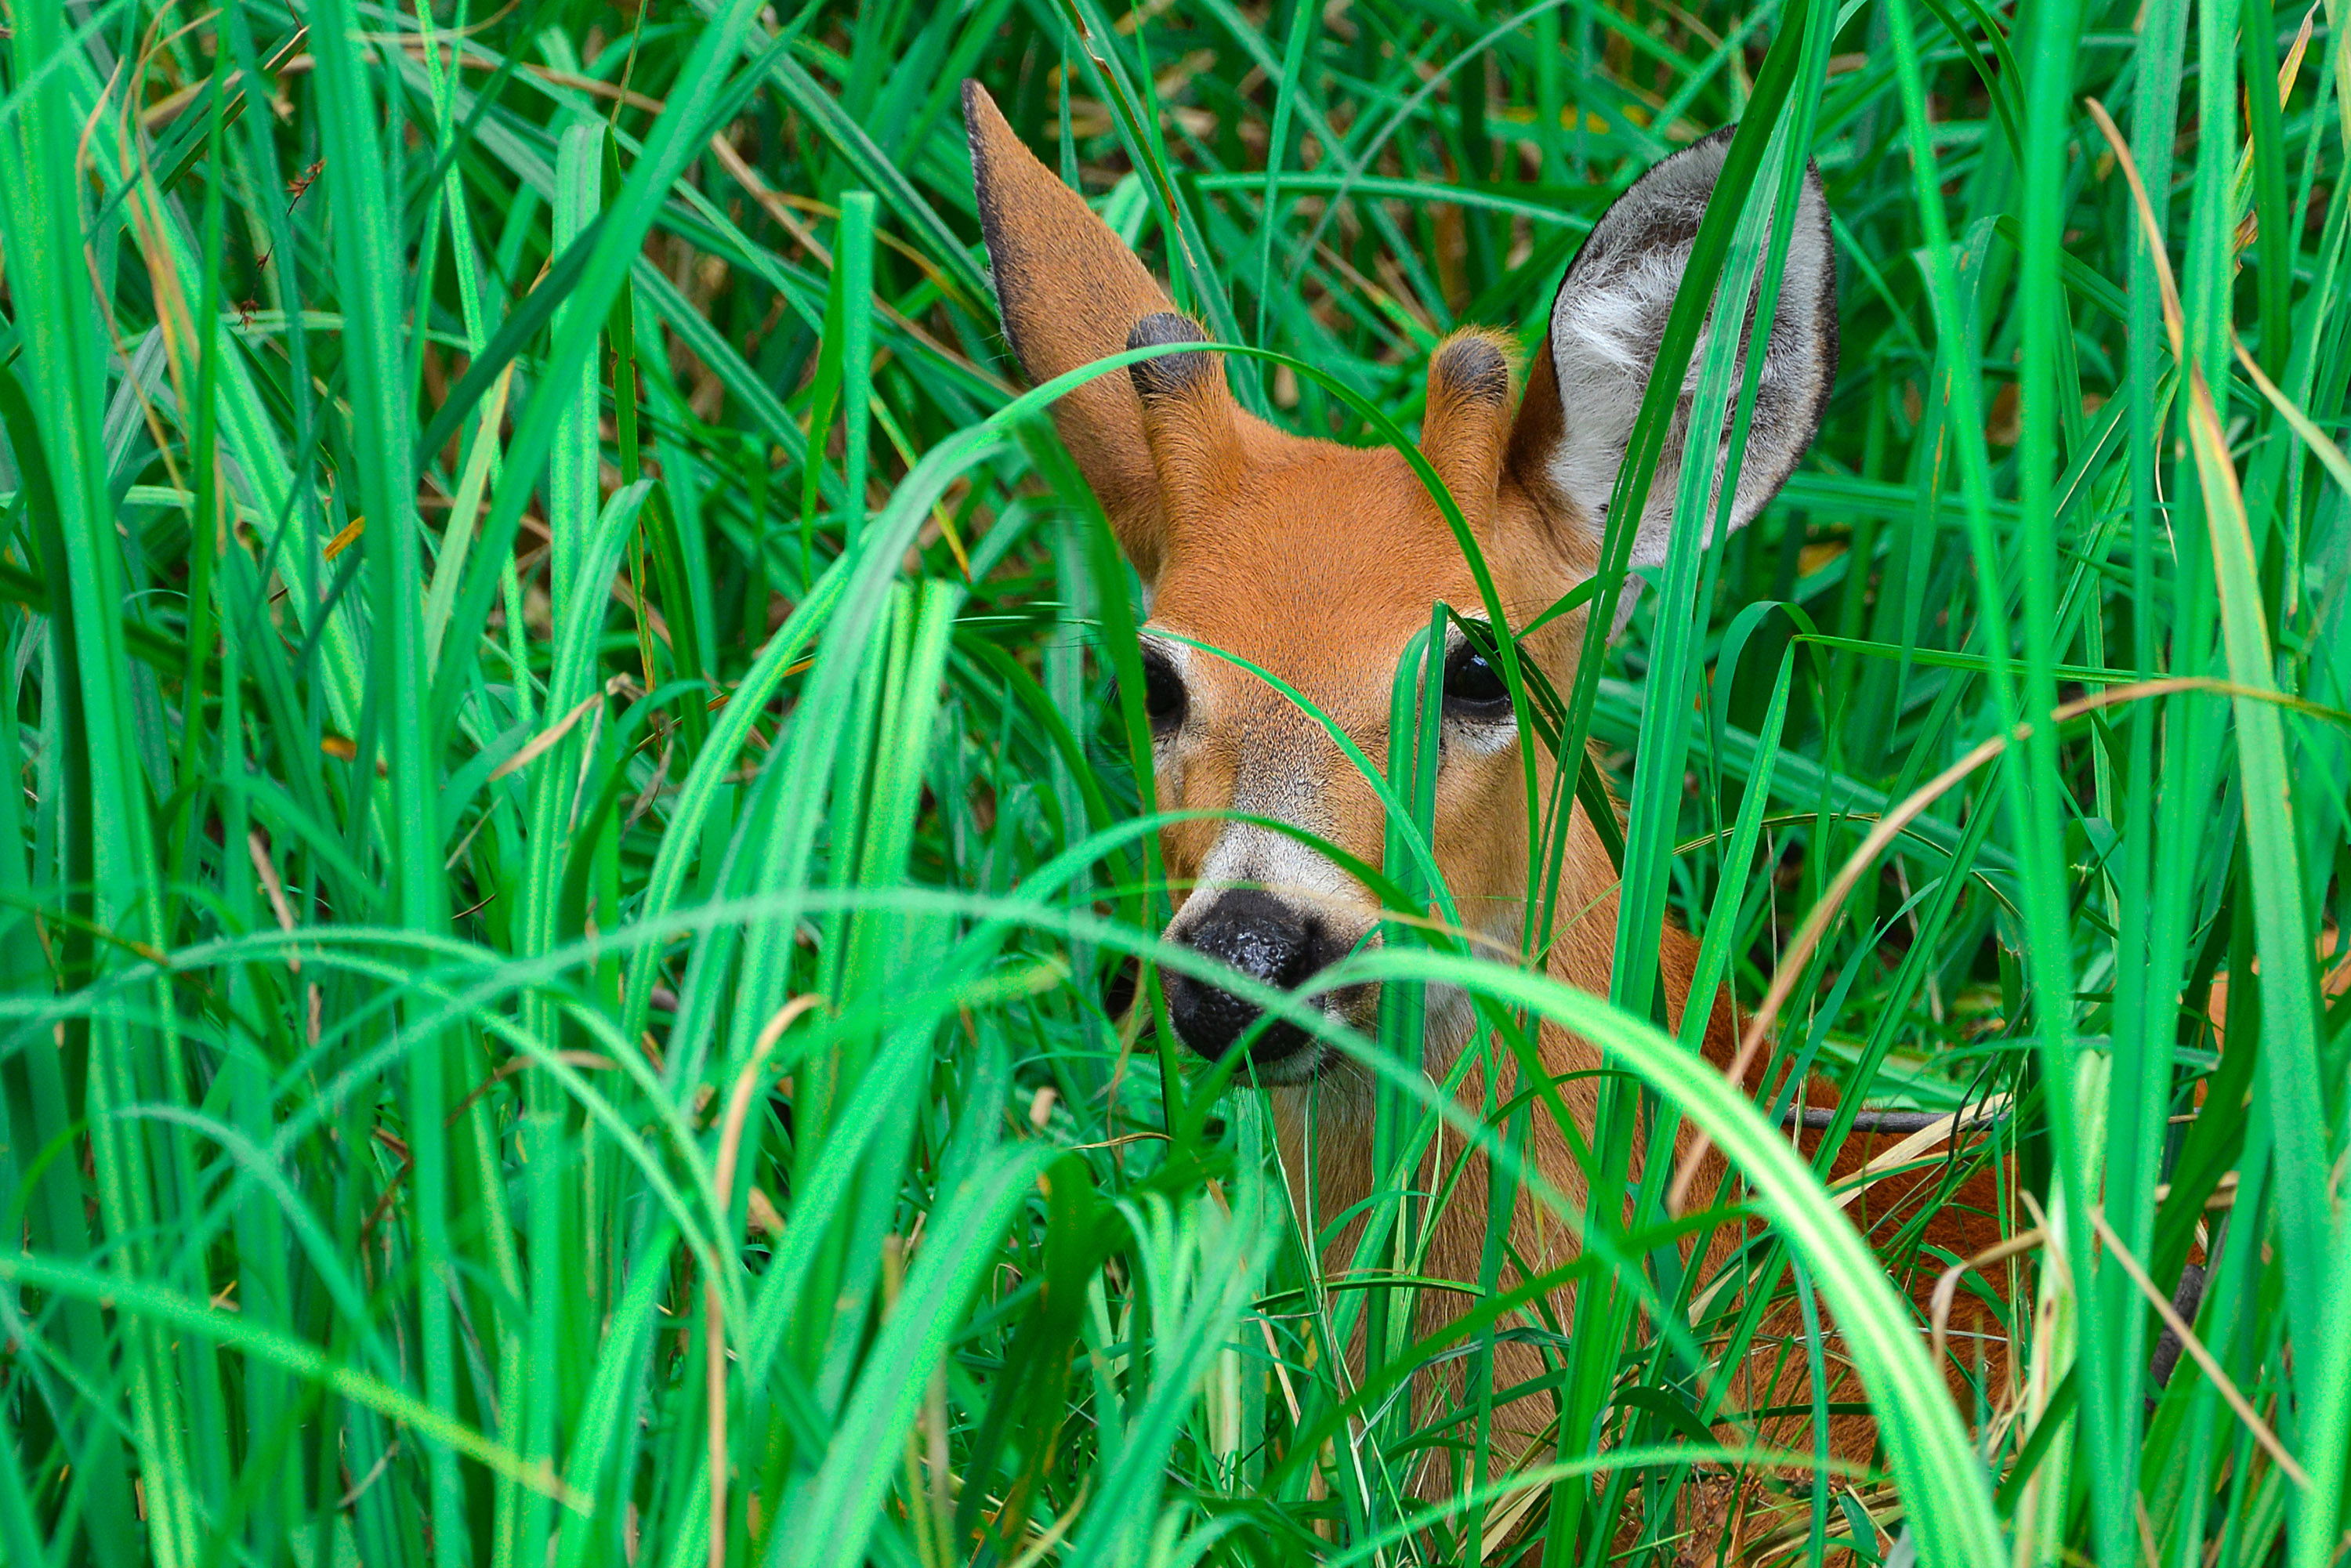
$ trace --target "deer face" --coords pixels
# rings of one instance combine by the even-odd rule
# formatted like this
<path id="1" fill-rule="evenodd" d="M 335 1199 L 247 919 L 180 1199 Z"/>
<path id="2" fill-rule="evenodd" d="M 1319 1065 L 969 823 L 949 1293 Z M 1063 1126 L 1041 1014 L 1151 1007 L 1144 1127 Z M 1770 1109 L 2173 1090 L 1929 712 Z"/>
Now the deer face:
<path id="1" fill-rule="evenodd" d="M 1300 828 L 1371 865 L 1380 864 L 1385 823 L 1378 798 L 1322 723 L 1248 667 L 1280 677 L 1376 763 L 1385 763 L 1394 671 L 1436 601 L 1473 608 L 1482 602 L 1450 528 L 1396 453 L 1282 440 L 1235 465 L 1229 484 L 1195 488 L 1200 527 L 1191 526 L 1188 499 L 1164 552 L 1143 644 L 1160 801 L 1170 808 L 1227 810 Z M 1245 821 L 1194 821 L 1163 834 L 1165 864 L 1180 901 L 1168 935 L 1273 986 L 1293 988 L 1372 936 L 1379 904 L 1329 856 L 1275 829 Z M 1517 725 L 1506 690 L 1461 632 L 1449 632 L 1437 815 L 1439 856 L 1468 922 L 1515 949 L 1525 852 Z M 1256 1008 L 1187 976 L 1167 977 L 1171 1019 L 1187 1046 L 1219 1057 L 1256 1019 Z M 1258 1036 L 1251 1057 L 1261 1078 L 1280 1082 L 1311 1072 L 1321 1058 L 1300 1030 L 1279 1022 Z M 1361 988 L 1322 994 L 1326 1011 L 1364 1025 L 1374 998 Z M 1499 379 L 1506 373 L 1499 352 L 1479 342 Z"/>
<path id="2" fill-rule="evenodd" d="M 1053 417 L 1151 596 L 1142 650 L 1160 805 L 1269 819 L 1378 866 L 1385 829 L 1378 798 L 1323 726 L 1255 672 L 1264 671 L 1294 688 L 1376 763 L 1384 763 L 1396 664 L 1439 601 L 1482 618 L 1482 596 L 1442 511 L 1401 454 L 1296 437 L 1245 414 L 1232 402 L 1220 359 L 1182 316 L 1125 246 L 1019 143 L 983 89 L 967 82 L 964 96 L 979 207 L 1008 341 L 1039 382 L 1129 347 L 1170 350 L 1064 395 Z M 1596 559 L 1604 509 L 1686 259 L 1728 143 L 1719 134 L 1658 164 L 1609 210 L 1572 264 L 1514 410 L 1511 344 L 1489 332 L 1459 333 L 1432 355 L 1421 447 L 1471 527 L 1512 625 L 1522 625 L 1587 578 Z M 1177 909 L 1166 935 L 1272 988 L 1310 991 L 1333 1018 L 1367 1024 L 1372 996 L 1315 987 L 1318 973 L 1374 936 L 1379 904 L 1334 858 L 1258 821 L 1207 820 L 1172 826 L 1162 837 Z M 1434 850 L 1472 936 L 1508 954 L 1518 950 L 1530 833 L 1520 734 L 1499 675 L 1457 627 L 1446 651 Z M 1815 431 L 1834 371 L 1834 312 L 1826 212 L 1815 178 L 1808 180 L 1729 519 L 1742 527 L 1782 483 Z M 1559 939 L 1552 967 L 1589 988 L 1604 989 L 1614 934 L 1611 868 L 1587 824 L 1575 823 L 1562 910 L 1587 928 Z M 1247 1035 L 1259 1009 L 1218 986 L 1178 975 L 1167 982 L 1171 1019 L 1188 1048 L 1217 1059 Z M 1635 533 L 1635 565 L 1665 559 L 1687 419 L 1687 399 Z M 1278 1022 L 1253 1036 L 1251 1061 L 1265 1082 L 1302 1082 L 1325 1062 L 1302 1031 Z M 1520 643 L 1521 652 L 1563 689 L 1583 636 L 1580 615 L 1568 615 Z M 1434 998 L 1432 1049 L 1458 1044 L 1466 1009 Z"/>

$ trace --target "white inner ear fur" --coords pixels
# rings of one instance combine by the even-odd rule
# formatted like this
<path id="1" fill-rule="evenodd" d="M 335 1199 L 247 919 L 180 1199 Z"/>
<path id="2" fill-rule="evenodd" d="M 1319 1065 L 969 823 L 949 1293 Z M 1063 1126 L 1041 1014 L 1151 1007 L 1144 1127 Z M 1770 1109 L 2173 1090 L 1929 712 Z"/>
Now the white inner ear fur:
<path id="1" fill-rule="evenodd" d="M 1563 432 L 1547 464 L 1551 479 L 1575 503 L 1595 532 L 1604 527 L 1608 502 L 1701 218 L 1729 149 L 1726 131 L 1677 152 L 1644 175 L 1604 214 L 1571 266 L 1554 301 L 1549 340 L 1562 402 Z M 1785 480 L 1813 440 L 1834 376 L 1836 351 L 1834 273 L 1826 205 L 1816 172 L 1806 171 L 1729 524 L 1733 530 L 1750 521 Z M 1656 566 L 1666 559 L 1696 383 L 1714 319 L 1700 336 L 1633 543 L 1631 566 Z M 1620 603 L 1619 631 L 1639 589 L 1632 581 Z M 1761 283 L 1760 272 L 1745 292 L 1750 321 Z M 1717 475 L 1729 446 L 1727 425 L 1717 444 Z"/>

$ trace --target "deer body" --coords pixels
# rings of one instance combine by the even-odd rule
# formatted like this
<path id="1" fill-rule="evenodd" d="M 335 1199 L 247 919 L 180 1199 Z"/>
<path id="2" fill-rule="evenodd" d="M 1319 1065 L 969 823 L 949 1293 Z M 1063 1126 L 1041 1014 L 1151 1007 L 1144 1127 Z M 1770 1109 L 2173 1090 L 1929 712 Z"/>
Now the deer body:
<path id="1" fill-rule="evenodd" d="M 1205 350 L 1170 352 L 1095 378 L 1054 404 L 1053 418 L 1150 595 L 1142 638 L 1160 805 L 1281 820 L 1378 865 L 1385 824 L 1377 797 L 1316 721 L 1218 649 L 1289 682 L 1372 757 L 1384 755 L 1393 672 L 1437 601 L 1476 614 L 1483 598 L 1447 520 L 1401 454 L 1293 436 L 1235 406 L 1218 357 Z M 1514 343 L 1474 329 L 1447 340 L 1432 355 L 1421 446 L 1477 538 L 1511 626 L 1525 625 L 1595 570 L 1604 508 L 1684 263 L 1728 145 L 1726 132 L 1684 150 L 1644 176 L 1601 221 L 1569 269 L 1514 407 Z M 1123 244 L 1017 140 L 984 91 L 967 83 L 965 103 L 980 212 L 1008 341 L 1038 383 L 1125 349 L 1204 340 Z M 1371 936 L 1379 903 L 1328 858 L 1262 826 L 1210 819 L 1167 827 L 1162 843 L 1176 910 L 1166 935 L 1275 988 L 1312 994 L 1311 976 Z M 1497 677 L 1458 629 L 1447 645 L 1433 849 L 1466 926 L 1495 953 L 1514 955 L 1522 937 L 1530 827 L 1517 720 Z M 1742 527 L 1769 501 L 1812 441 L 1834 377 L 1836 327 L 1827 211 L 1815 173 L 1805 184 L 1729 522 Z M 1294 1203 L 1319 1225 L 1372 1190 L 1370 1082 L 1292 1026 L 1278 1022 L 1255 1034 L 1249 1063 L 1270 1097 Z M 1580 808 L 1572 820 L 1549 971 L 1573 987 L 1606 995 L 1617 936 L 1615 872 Z M 1169 1014 L 1187 1047 L 1217 1059 L 1259 1022 L 1256 1007 L 1195 978 L 1168 977 Z M 1485 1243 L 1484 1168 L 1475 1165 L 1430 1230 L 1427 1273 L 1474 1282 Z M 1600 1055 L 1584 1040 L 1546 1029 L 1540 1053 L 1583 1137 L 1593 1134 Z M 1635 533 L 1635 565 L 1664 560 L 1688 420 L 1686 399 Z M 1520 640 L 1520 651 L 1564 690 L 1584 638 L 1578 611 Z M 1512 1215 L 1512 1239 L 1533 1266 L 1557 1267 L 1577 1245 L 1557 1221 L 1522 1202 Z M 1471 1014 L 1432 1002 L 1425 1065 L 1439 1078 L 1468 1042 Z M 1552 1186 L 1580 1205 L 1584 1175 L 1555 1126 L 1539 1130 L 1531 1154 Z M 1660 970 L 1673 1019 L 1688 1005 L 1695 945 L 1670 928 L 1660 934 Z M 1332 1018 L 1369 1029 L 1376 998 L 1339 990 L 1316 998 Z M 1709 998 L 1706 1056 L 1727 1067 L 1735 1047 L 1730 1012 Z M 1504 1463 L 1540 1442 L 1531 1413 L 1497 1435 Z M 1504 1344 L 1497 1388 L 1539 1372 L 1533 1350 Z M 1423 1292 L 1424 1327 L 1458 1316 L 1468 1297 Z M 1476 1112 L 1487 1087 L 1473 1071 L 1459 1095 Z M 1325 1250 L 1333 1270 L 1352 1260 L 1351 1234 Z M 1839 1448 L 1868 1448 L 1864 1427 L 1840 1433 Z M 1701 1172 L 1701 1197 L 1721 1179 L 1719 1160 Z M 1867 1157 L 1871 1141 L 1857 1137 L 1842 1165 Z"/>

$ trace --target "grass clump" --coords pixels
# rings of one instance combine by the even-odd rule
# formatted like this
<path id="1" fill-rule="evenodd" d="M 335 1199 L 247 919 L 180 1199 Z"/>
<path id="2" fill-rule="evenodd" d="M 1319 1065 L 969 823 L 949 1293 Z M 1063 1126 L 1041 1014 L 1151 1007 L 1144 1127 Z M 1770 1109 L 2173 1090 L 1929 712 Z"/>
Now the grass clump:
<path id="1" fill-rule="evenodd" d="M 1712 1470 L 1771 1470 L 1782 1522 L 1738 1549 L 1770 1561 L 2331 1563 L 2346 1531 L 2351 1284 L 2343 1244 L 2351 679 L 2345 34 L 2260 0 L 1980 5 L 1299 4 L 695 6 L 15 4 L 0 47 L 0 602 L 16 789 L 0 794 L 0 1198 L 12 1230 L 0 1252 L 0 1556 L 16 1564 L 799 1563 L 1714 1561 L 1684 1530 Z M 1664 153 L 1756 108 L 1820 162 L 1836 215 L 1844 363 L 1816 455 L 1681 600 L 1652 591 L 1585 696 L 1626 821 L 1627 888 L 1726 950 L 1742 999 L 1782 985 L 1780 1049 L 1869 1103 L 1940 1113 L 2006 1094 L 2011 1113 L 1970 1157 L 2015 1173 L 2001 1312 L 2017 1371 L 1979 1389 L 1964 1462 L 1807 1476 L 1719 1448 L 1703 1373 L 1637 1306 L 1692 1298 L 1662 1231 L 1613 1226 L 1625 1269 L 1555 1359 L 1560 1462 L 1462 1508 L 1416 1501 L 1409 1477 L 1435 1437 L 1389 1390 L 1543 1323 L 1532 1308 L 1434 1349 L 1395 1335 L 1352 1367 L 1249 1092 L 1189 1082 L 1170 1041 L 1102 1002 L 1129 954 L 1173 963 L 1131 708 L 1134 584 L 997 336 L 956 96 L 973 75 L 1222 340 L 1277 350 L 1321 374 L 1235 356 L 1236 394 L 1286 427 L 1361 443 L 1416 423 L 1427 349 L 1459 324 L 1539 333 L 1564 263 L 1612 195 Z M 1630 1013 L 1500 966 L 1408 950 L 1389 977 L 1463 983 L 1503 1026 L 1569 1018 L 1739 1155 L 1784 1240 L 1742 1259 L 1767 1292 L 1892 1305 L 1881 1281 L 1961 1264 L 1883 1235 L 1865 1258 L 1821 1186 Z M 1882 1411 L 1935 1386 L 1922 1327 L 1870 1352 Z M 2157 1312 L 2197 1268 L 2192 1351 L 2158 1382 Z M 1939 791 L 1856 878 L 1838 871 L 1928 783 Z"/>

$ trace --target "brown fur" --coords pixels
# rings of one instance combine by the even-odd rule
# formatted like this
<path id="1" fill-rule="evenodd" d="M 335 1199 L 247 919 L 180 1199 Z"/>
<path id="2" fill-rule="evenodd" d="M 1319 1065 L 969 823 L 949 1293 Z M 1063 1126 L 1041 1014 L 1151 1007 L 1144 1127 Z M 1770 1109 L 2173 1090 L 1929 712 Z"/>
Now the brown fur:
<path id="1" fill-rule="evenodd" d="M 1481 595 L 1439 507 L 1395 451 L 1352 449 L 1285 434 L 1236 409 L 1212 354 L 1208 374 L 1103 375 L 1055 405 L 1055 422 L 1152 595 L 1150 624 L 1248 660 L 1288 680 L 1374 757 L 1384 756 L 1392 671 L 1436 600 L 1476 614 Z M 1542 460 L 1565 419 L 1548 351 L 1537 353 L 1514 421 L 1506 341 L 1470 333 L 1439 347 L 1433 362 L 1423 447 L 1477 536 L 1512 624 L 1524 624 L 1593 572 L 1598 529 L 1546 479 Z M 980 204 L 1008 341 L 1037 382 L 1124 349 L 1138 320 L 1173 308 L 1135 257 L 1016 138 L 985 92 L 967 84 L 965 101 Z M 1371 864 L 1381 860 L 1384 821 L 1375 797 L 1314 721 L 1242 668 L 1203 655 L 1188 661 L 1186 742 L 1162 753 L 1158 796 L 1163 808 L 1221 810 L 1264 796 L 1274 775 L 1312 779 L 1289 816 Z M 1520 931 L 1530 828 L 1516 740 L 1502 747 L 1453 747 L 1437 781 L 1435 850 L 1465 921 L 1507 952 Z M 1360 1075 L 1341 1069 L 1270 1092 L 1280 1150 L 1301 1216 L 1342 1213 L 1371 1190 L 1369 1091 Z M 1583 991 L 1607 994 L 1618 921 L 1614 874 L 1592 823 L 1573 816 L 1549 973 Z M 1430 1237 L 1429 1273 L 1476 1281 L 1486 1228 L 1486 1172 L 1475 1163 Z M 1598 1099 L 1596 1050 L 1564 1030 L 1544 1030 L 1540 1057 L 1587 1139 Z M 1979 1178 L 1959 1205 L 1945 1207 L 1928 1228 L 1929 1243 L 1965 1258 L 1998 1239 L 1987 1181 Z M 1756 1397 L 1799 1405 L 1810 1397 L 1802 1368 L 1770 1385 L 1781 1350 L 1767 1344 L 1733 1375 L 1732 1408 Z M 1165 866 L 1180 908 L 1223 824 L 1195 821 L 1165 831 Z M 1510 1219 L 1512 1240 L 1531 1261 L 1554 1267 L 1575 1255 L 1575 1235 L 1524 1201 Z M 1584 631 L 1581 612 L 1563 616 L 1520 644 L 1557 685 L 1567 686 Z M 1887 1239 L 1933 1182 L 1907 1177 L 1867 1194 L 1852 1210 L 1876 1238 Z M 1585 1179 L 1559 1129 L 1540 1114 L 1532 1155 L 1552 1186 L 1581 1205 Z M 1670 927 L 1656 934 L 1670 1013 L 1677 1022 L 1690 988 L 1696 944 Z M 1502 1416 L 1496 1457 L 1506 1464 L 1539 1447 L 1549 1402 L 1528 1401 Z M 1348 936 L 1370 929 L 1380 909 L 1364 889 L 1311 894 Z M 1538 1375 L 1539 1352 L 1507 1343 L 1497 1353 L 1497 1389 Z M 1727 1068 L 1736 1046 L 1730 1009 L 1717 1003 L 1705 1040 L 1707 1060 Z M 1423 1291 L 1420 1328 L 1432 1331 L 1467 1309 L 1467 1293 Z M 1841 1456 L 1865 1458 L 1875 1438 L 1865 1419 L 1834 1421 L 1831 1445 Z M 1810 1421 L 1790 1417 L 1759 1434 L 1767 1443 L 1809 1449 Z M 1846 1174 L 1893 1140 L 1855 1136 L 1834 1166 Z M 1488 1092 L 1481 1070 L 1470 1071 L 1458 1096 L 1474 1113 Z M 1766 1336 L 1798 1337 L 1792 1308 L 1765 1324 Z M 1726 1173 L 1710 1155 L 1697 1192 L 1709 1199 Z M 1726 1225 L 1708 1250 L 1719 1262 L 1742 1239 Z M 1329 1268 L 1348 1266 L 1352 1234 L 1325 1250 Z M 1914 1276 L 1921 1303 L 1942 1270 L 1930 1264 Z M 1456 1039 L 1426 1064 L 1440 1074 L 1464 1043 Z M 1419 1483 L 1432 1496 L 1451 1484 L 1439 1466 Z M 1810 1103 L 1830 1103 L 1826 1085 L 1813 1084 Z M 1841 1380 L 1831 1398 L 1857 1398 Z M 1834 1337 L 1827 1364 L 1844 1367 Z"/>

